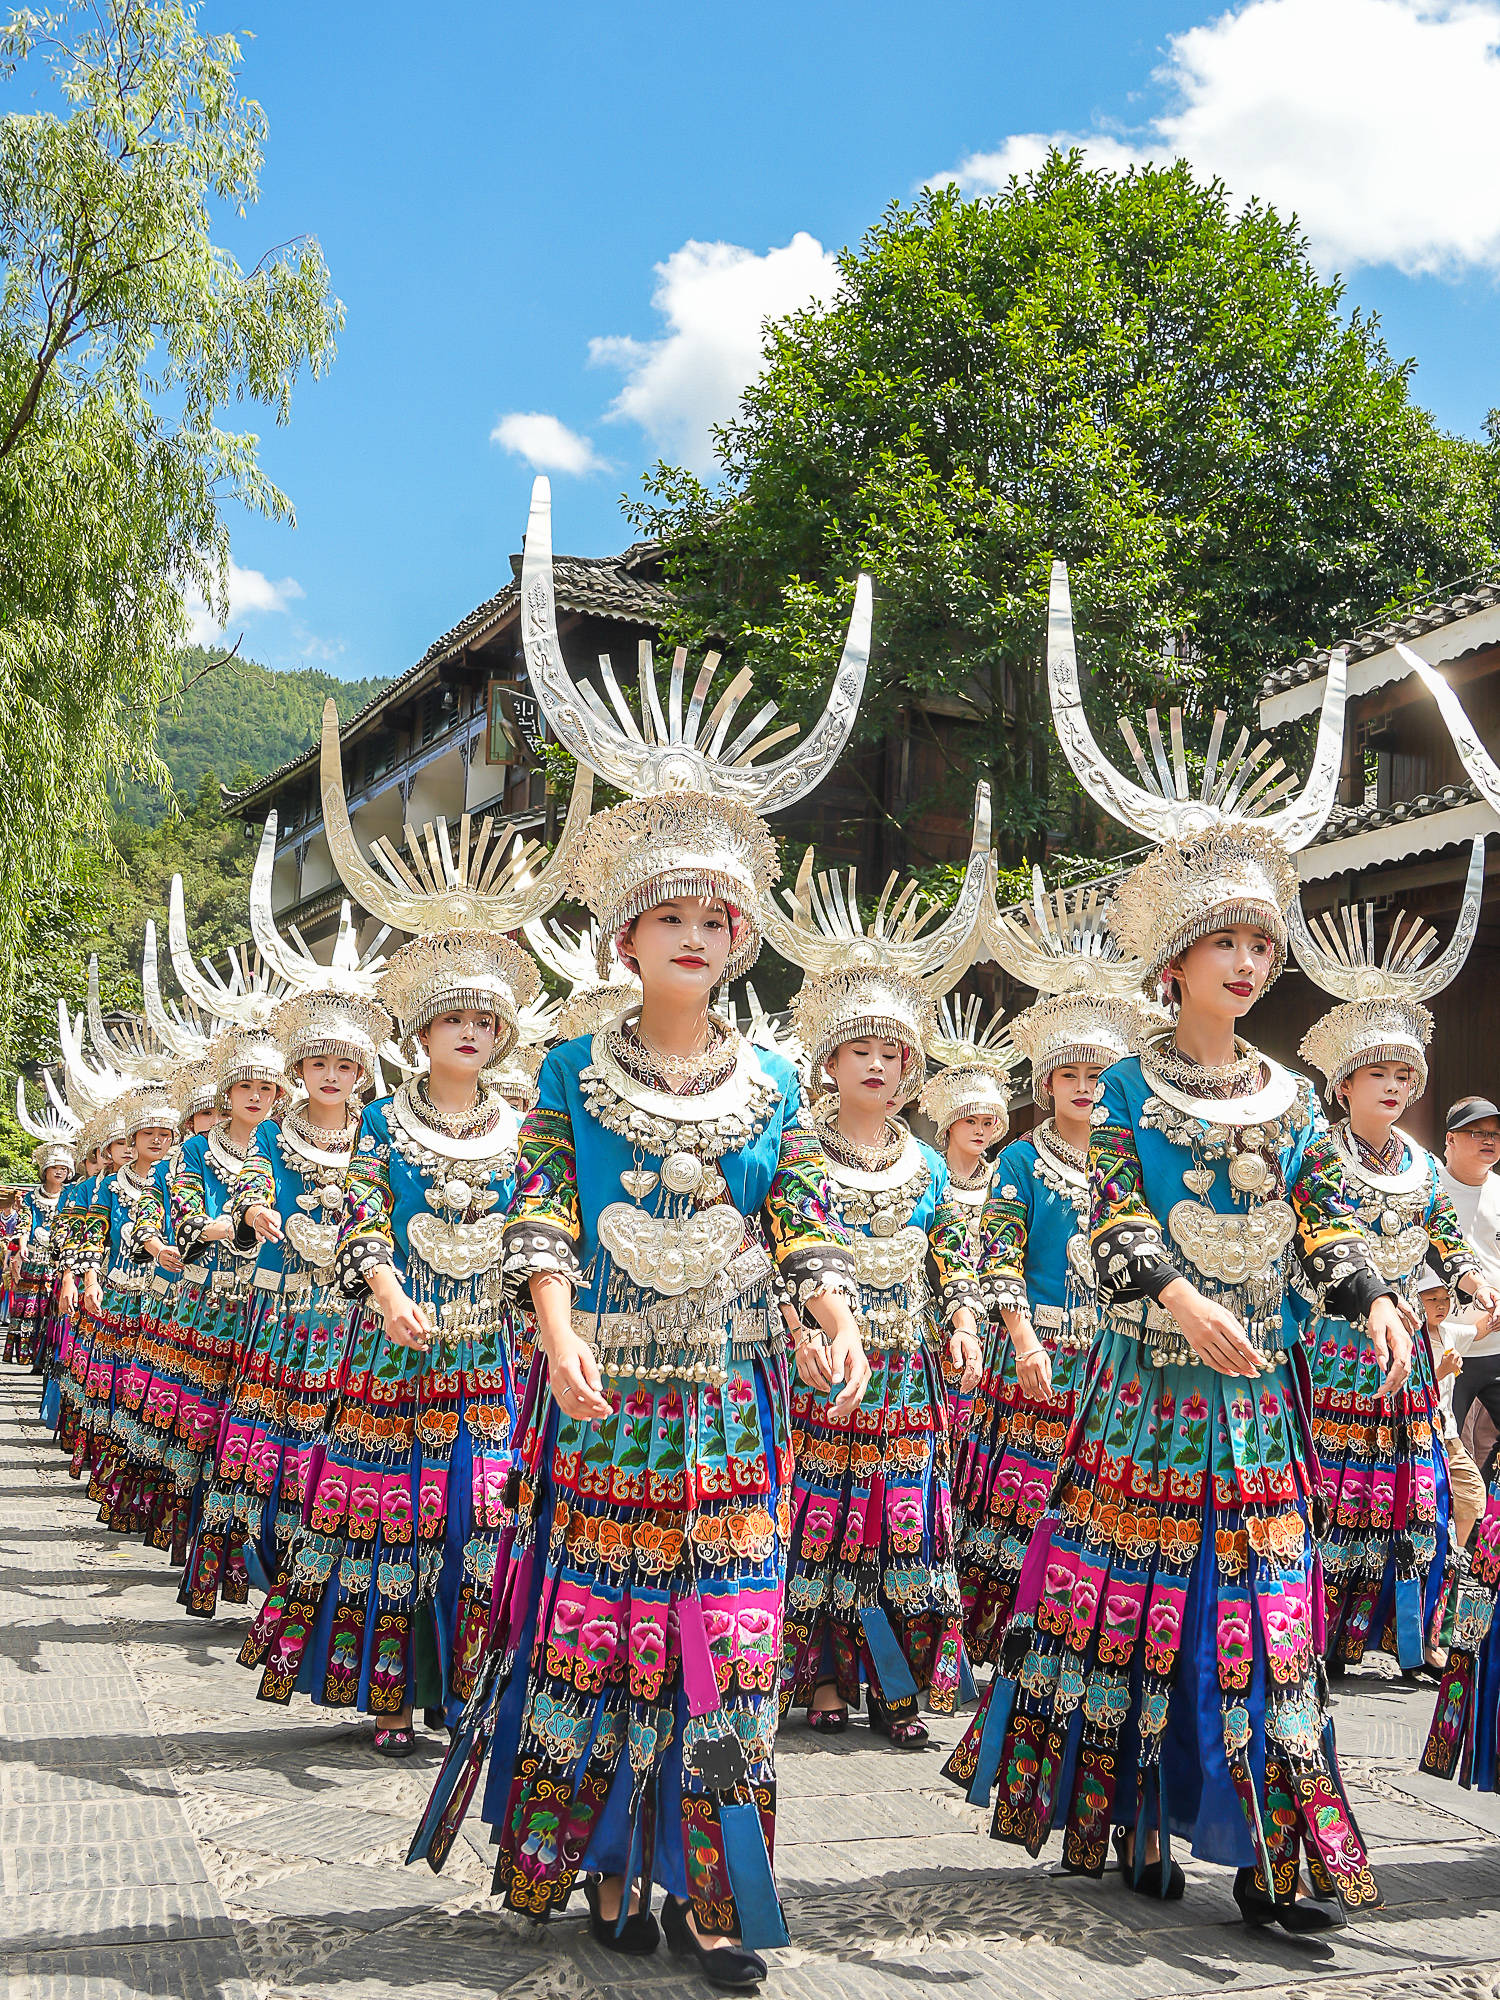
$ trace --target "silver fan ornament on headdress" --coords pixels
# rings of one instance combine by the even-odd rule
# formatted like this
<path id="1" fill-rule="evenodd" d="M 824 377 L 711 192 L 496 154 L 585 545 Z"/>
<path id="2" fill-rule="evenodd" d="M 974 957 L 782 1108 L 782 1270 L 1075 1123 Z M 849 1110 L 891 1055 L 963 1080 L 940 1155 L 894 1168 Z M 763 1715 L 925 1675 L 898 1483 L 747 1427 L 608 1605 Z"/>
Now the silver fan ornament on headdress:
<path id="1" fill-rule="evenodd" d="M 48 1092 L 48 1099 L 38 1114 L 32 1110 L 28 1101 L 24 1077 L 18 1074 L 16 1081 L 16 1117 L 24 1131 L 42 1146 L 53 1146 L 71 1153 L 74 1140 L 82 1129 L 84 1120 L 64 1102 L 60 1103 L 54 1088 Z M 51 1077 L 49 1072 L 43 1083 Z"/>
<path id="2" fill-rule="evenodd" d="M 522 931 L 535 958 L 570 988 L 567 997 L 555 1006 L 554 1019 L 558 1040 L 569 1040 L 583 1033 L 590 1033 L 641 1001 L 642 991 L 638 978 L 610 951 L 597 922 L 591 918 L 586 931 L 572 931 L 555 917 L 527 922 Z M 601 979 L 599 965 L 602 959 L 607 965 L 607 975 Z"/>
<path id="3" fill-rule="evenodd" d="M 1155 841 L 1192 838 L 1216 827 L 1254 819 L 1294 854 L 1313 840 L 1332 810 L 1341 768 L 1346 687 L 1346 656 L 1341 650 L 1331 654 L 1312 768 L 1300 794 L 1282 759 L 1263 765 L 1270 744 L 1264 738 L 1248 750 L 1249 731 L 1243 729 L 1227 754 L 1221 754 L 1227 714 L 1216 711 L 1197 797 L 1193 796 L 1179 708 L 1169 712 L 1170 755 L 1154 708 L 1147 715 L 1150 765 L 1133 725 L 1122 717 L 1120 727 L 1142 782 L 1138 784 L 1111 765 L 1092 733 L 1083 706 L 1066 563 L 1055 561 L 1051 573 L 1047 653 L 1049 692 L 1057 735 L 1073 772 L 1090 796 L 1117 820 Z"/>
<path id="4" fill-rule="evenodd" d="M 961 1117 L 980 1113 L 993 1116 L 998 1122 L 989 1144 L 995 1144 L 1008 1127 L 1010 1108 L 1009 1073 L 1024 1060 L 1011 1041 L 1009 1027 L 998 1011 L 986 1022 L 983 997 L 974 994 L 961 1003 L 950 995 L 939 1002 L 936 1032 L 928 1037 L 928 1052 L 935 1067 L 921 1094 L 917 1108 L 935 1125 L 941 1145 L 950 1127 Z"/>
<path id="5" fill-rule="evenodd" d="M 1423 1003 L 1445 988 L 1461 972 L 1476 934 L 1483 892 L 1485 835 L 1474 838 L 1458 921 L 1450 944 L 1434 959 L 1439 936 L 1425 921 L 1397 912 L 1384 952 L 1376 958 L 1373 905 L 1343 906 L 1306 919 L 1296 898 L 1287 914 L 1291 943 L 1299 964 L 1313 981 L 1341 1001 L 1313 1024 L 1303 1039 L 1298 1053 L 1324 1075 L 1330 1100 L 1354 1070 L 1378 1063 L 1408 1063 L 1419 1076 L 1414 1097 L 1425 1091 L 1428 1072 L 1426 1050 L 1433 1032 L 1433 1017 Z"/>
<path id="6" fill-rule="evenodd" d="M 1032 867 L 1032 904 L 1023 911 L 991 909 L 987 914 L 986 939 L 990 955 L 1017 981 L 1042 993 L 1089 992 L 1135 996 L 1139 991 L 1145 967 L 1140 960 L 1127 955 L 1106 923 L 1107 894 L 1097 886 L 1088 885 L 1046 892 L 1040 867 Z"/>
<path id="7" fill-rule="evenodd" d="M 530 683 L 558 740 L 584 765 L 635 797 L 681 789 L 738 799 L 762 815 L 789 806 L 813 790 L 847 744 L 856 718 L 869 660 L 873 596 L 868 576 L 858 578 L 852 615 L 826 710 L 793 750 L 767 764 L 752 761 L 774 745 L 799 733 L 795 724 L 769 729 L 778 711 L 768 703 L 731 739 L 730 730 L 753 679 L 748 668 L 739 671 L 705 716 L 719 655 L 707 654 L 684 706 L 687 655 L 681 648 L 674 657 L 665 712 L 660 699 L 649 641 L 640 644 L 641 721 L 635 719 L 606 655 L 599 663 L 607 701 L 589 683 L 575 684 L 564 665 L 556 623 L 549 480 L 534 481 L 522 568 L 522 632 Z"/>
<path id="8" fill-rule="evenodd" d="M 457 821 L 455 844 L 446 818 L 427 823 L 412 834 L 406 858 L 383 836 L 371 845 L 379 869 L 368 863 L 354 835 L 344 790 L 337 708 L 331 698 L 325 706 L 321 740 L 321 786 L 325 828 L 332 857 L 344 886 L 361 906 L 387 926 L 419 936 L 440 931 L 507 932 L 545 914 L 563 894 L 573 851 L 590 815 L 593 782 L 591 770 L 579 764 L 565 820 L 550 857 L 538 841 L 496 834 L 493 816 L 484 817 L 476 829 L 467 811 Z"/>
<path id="9" fill-rule="evenodd" d="M 88 965 L 86 996 L 86 1013 L 92 1045 L 97 1056 L 133 1084 L 164 1084 L 174 1068 L 174 1051 L 155 1032 L 144 1016 L 124 1015 L 113 1023 L 106 1022 L 102 1009 L 97 955 L 91 955 Z"/>
<path id="10" fill-rule="evenodd" d="M 807 849 L 793 889 L 782 891 L 788 914 L 783 914 L 770 895 L 762 900 L 761 917 L 766 938 L 783 956 L 812 976 L 870 966 L 899 970 L 920 981 L 934 998 L 948 992 L 979 955 L 989 880 L 990 800 L 988 784 L 977 784 L 970 853 L 954 907 L 943 916 L 910 879 L 897 891 L 898 875 L 888 876 L 868 928 L 858 910 L 856 870 L 814 872 L 814 850 Z"/>

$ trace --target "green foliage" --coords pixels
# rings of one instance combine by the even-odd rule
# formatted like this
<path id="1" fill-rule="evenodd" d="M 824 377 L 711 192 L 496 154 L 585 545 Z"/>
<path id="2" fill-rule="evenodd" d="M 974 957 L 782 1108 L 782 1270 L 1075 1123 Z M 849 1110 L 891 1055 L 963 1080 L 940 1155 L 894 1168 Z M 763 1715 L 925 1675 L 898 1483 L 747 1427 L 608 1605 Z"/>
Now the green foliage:
<path id="1" fill-rule="evenodd" d="M 66 107 L 0 118 L 0 709 L 6 721 L 0 736 L 0 866 L 11 892 L 0 912 L 0 950 L 15 950 L 29 899 L 68 874 L 74 837 L 106 838 L 109 780 L 124 770 L 160 779 L 153 748 L 159 705 L 177 692 L 189 590 L 225 617 L 228 547 L 220 506 L 232 500 L 279 520 L 291 518 L 290 502 L 261 469 L 257 434 L 225 427 L 227 407 L 250 400 L 285 422 L 298 373 L 328 367 L 342 316 L 319 247 L 308 237 L 272 250 L 247 272 L 212 237 L 215 210 L 241 217 L 255 200 L 266 126 L 259 106 L 237 94 L 238 43 L 196 33 L 194 6 L 102 0 L 54 14 L 21 9 L 0 23 L 0 63 L 8 74 L 30 67 L 39 95 L 52 88 Z"/>
<path id="2" fill-rule="evenodd" d="M 104 1007 L 140 1011 L 140 956 L 146 921 L 154 917 L 162 934 L 162 985 L 169 998 L 176 991 L 165 952 L 165 918 L 172 875 L 181 873 L 189 935 L 199 955 L 216 955 L 245 938 L 249 882 L 256 849 L 242 822 L 223 817 L 217 776 L 209 770 L 185 814 L 173 807 L 156 826 L 119 818 L 112 825 L 114 852 L 108 857 L 80 847 L 70 872 L 33 895 L 21 915 L 21 936 L 11 1014 L 0 1049 L 0 1074 L 11 1080 L 19 1068 L 57 1059 L 57 997 L 66 996 L 75 1012 L 83 1008 L 89 955 L 99 956 L 101 997 Z M 0 1161 L 4 1160 L 5 1131 L 0 1124 Z"/>
<path id="3" fill-rule="evenodd" d="M 195 646 L 184 653 L 182 669 L 186 691 L 179 703 L 160 712 L 155 748 L 170 777 L 171 789 L 123 779 L 115 789 L 120 809 L 129 818 L 147 824 L 160 824 L 174 795 L 180 800 L 193 800 L 206 773 L 212 770 L 233 786 L 264 776 L 317 742 L 324 703 L 331 695 L 343 720 L 359 710 L 389 683 L 382 679 L 340 680 L 316 668 L 276 672 L 248 659 L 234 658 L 216 667 L 210 665 L 217 656 Z"/>
<path id="4" fill-rule="evenodd" d="M 1408 395 L 1411 364 L 1394 361 L 1371 318 L 1344 310 L 1340 285 L 1317 277 L 1297 228 L 1254 202 L 1236 214 L 1219 184 L 1200 185 L 1185 165 L 1114 175 L 1058 153 L 997 196 L 967 202 L 949 187 L 890 208 L 858 249 L 842 255 L 840 294 L 769 329 L 766 369 L 717 438 L 722 487 L 659 464 L 631 514 L 641 532 L 666 539 L 680 607 L 673 636 L 693 646 L 725 643 L 792 715 L 807 713 L 828 681 L 860 569 L 876 578 L 876 659 L 860 723 L 862 741 L 878 740 L 913 692 L 965 696 L 976 706 L 976 762 L 990 771 L 1001 850 L 1012 863 L 1082 833 L 1082 804 L 1055 749 L 1042 668 L 1047 578 L 1055 554 L 1068 560 L 1084 660 L 1115 710 L 1133 697 L 1253 700 L 1259 676 L 1411 591 L 1476 571 L 1495 554 L 1496 450 L 1443 435 Z M 955 759 L 944 792 L 962 798 L 975 772 Z"/>

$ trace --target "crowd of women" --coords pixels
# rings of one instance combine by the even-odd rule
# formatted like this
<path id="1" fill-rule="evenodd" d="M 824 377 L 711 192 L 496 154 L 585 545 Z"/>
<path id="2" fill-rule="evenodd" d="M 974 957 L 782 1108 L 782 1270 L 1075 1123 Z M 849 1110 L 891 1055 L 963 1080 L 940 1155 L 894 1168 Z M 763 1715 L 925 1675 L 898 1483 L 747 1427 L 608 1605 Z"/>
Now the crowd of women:
<path id="1" fill-rule="evenodd" d="M 462 821 L 365 856 L 348 821 L 332 705 L 323 732 L 324 829 L 346 890 L 384 929 L 361 958 L 347 910 L 326 966 L 271 917 L 269 825 L 250 896 L 254 946 L 219 973 L 195 961 L 175 896 L 169 938 L 183 998 L 164 1003 L 148 928 L 139 1018 L 59 1008 L 60 1059 L 43 1109 L 18 1092 L 38 1172 L 11 1255 L 7 1356 L 41 1375 L 41 1412 L 105 1524 L 168 1555 L 189 1616 L 261 1597 L 239 1655 L 267 1701 L 366 1713 L 379 1756 L 405 1757 L 426 1728 L 446 1752 L 410 1856 L 440 1868 L 476 1791 L 493 1834 L 496 1893 L 537 1919 L 563 1908 L 581 1878 L 599 1943 L 626 1954 L 667 1946 L 723 1988 L 755 1986 L 787 1930 L 773 1875 L 778 1728 L 844 1733 L 856 1708 L 893 1752 L 928 1742 L 923 1716 L 978 1703 L 944 1773 L 1033 1856 L 1060 1829 L 1065 1867 L 1158 1898 L 1184 1893 L 1174 1844 L 1229 1867 L 1246 1922 L 1321 1931 L 1380 1895 L 1343 1789 L 1328 1678 L 1375 1647 L 1439 1681 L 1427 1764 L 1495 1787 L 1500 1508 L 1455 1507 L 1431 1324 L 1500 1315 L 1427 1154 L 1398 1124 L 1426 1083 L 1431 998 L 1464 962 L 1482 890 L 1482 837 L 1453 941 L 1398 922 L 1378 956 L 1370 914 L 1301 915 L 1295 860 L 1331 809 L 1343 735 L 1343 661 L 1332 661 L 1312 776 L 1301 790 L 1216 721 L 1194 790 L 1178 714 L 1128 740 L 1140 782 L 1109 765 L 1083 718 L 1065 571 L 1053 574 L 1048 671 L 1060 743 L 1085 789 L 1151 845 L 1119 878 L 1000 911 L 982 786 L 970 859 L 952 909 L 805 865 L 784 893 L 765 817 L 807 796 L 850 737 L 869 655 L 870 593 L 863 581 L 825 715 L 781 756 L 768 710 L 734 733 L 748 674 L 721 694 L 674 662 L 665 707 L 646 656 L 637 714 L 605 667 L 603 693 L 569 679 L 555 630 L 546 483 L 537 485 L 521 581 L 531 687 L 579 770 L 551 856 Z M 1291 951 L 1336 1002 L 1302 1044 L 1323 1093 L 1238 1032 Z M 802 974 L 787 1025 L 726 999 L 767 943 Z M 986 957 L 1039 997 L 1003 1025 L 954 989 Z M 1038 1121 L 1006 1145 L 1022 1065 Z M 564 894 L 591 913 L 582 938 L 547 917 Z M 1477 784 L 1500 806 L 1500 775 L 1478 752 Z M 594 813 L 595 773 L 624 798 Z M 545 1000 L 539 963 L 571 991 Z"/>

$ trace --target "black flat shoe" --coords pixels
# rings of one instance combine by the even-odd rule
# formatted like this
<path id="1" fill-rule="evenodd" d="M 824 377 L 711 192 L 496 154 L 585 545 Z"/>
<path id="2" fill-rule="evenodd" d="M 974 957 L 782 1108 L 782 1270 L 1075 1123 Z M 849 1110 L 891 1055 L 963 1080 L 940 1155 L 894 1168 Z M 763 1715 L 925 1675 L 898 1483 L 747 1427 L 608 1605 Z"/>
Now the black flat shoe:
<path id="1" fill-rule="evenodd" d="M 1138 1894 L 1164 1901 L 1182 1899 L 1185 1891 L 1185 1875 L 1180 1865 L 1174 1860 L 1169 1861 L 1165 1881 L 1159 1860 L 1143 1862 L 1139 1879 L 1135 1877 L 1133 1862 L 1127 1854 L 1128 1836 L 1124 1828 L 1116 1828 L 1113 1838 L 1121 1875 L 1125 1887 Z"/>
<path id="2" fill-rule="evenodd" d="M 726 1990 L 747 1990 L 760 1984 L 767 1975 L 767 1964 L 757 1953 L 739 1944 L 728 1944 L 717 1948 L 707 1947 L 695 1936 L 689 1924 L 686 1905 L 669 1896 L 663 1904 L 662 1927 L 671 1954 L 675 1957 L 695 1959 L 701 1973 L 710 1984 Z"/>
<path id="3" fill-rule="evenodd" d="M 638 1910 L 629 1914 L 623 1926 L 617 1930 L 615 1918 L 605 1919 L 600 1912 L 600 1878 L 589 1876 L 584 1878 L 584 1895 L 590 1911 L 589 1929 L 591 1938 L 605 1949 L 623 1955 L 642 1956 L 652 1954 L 657 1948 L 661 1934 L 656 1920 L 649 1910 Z"/>
<path id="4" fill-rule="evenodd" d="M 423 1725 L 428 1729 L 434 1731 L 443 1731 L 447 1729 L 446 1713 L 443 1705 L 432 1705 L 424 1708 L 422 1716 Z"/>
<path id="5" fill-rule="evenodd" d="M 1347 1927 L 1347 1918 L 1341 1904 L 1299 1897 L 1283 1902 L 1256 1887 L 1254 1868 L 1242 1868 L 1236 1872 L 1233 1894 L 1244 1921 L 1253 1927 L 1262 1928 L 1277 1925 L 1290 1935 L 1314 1935 Z"/>

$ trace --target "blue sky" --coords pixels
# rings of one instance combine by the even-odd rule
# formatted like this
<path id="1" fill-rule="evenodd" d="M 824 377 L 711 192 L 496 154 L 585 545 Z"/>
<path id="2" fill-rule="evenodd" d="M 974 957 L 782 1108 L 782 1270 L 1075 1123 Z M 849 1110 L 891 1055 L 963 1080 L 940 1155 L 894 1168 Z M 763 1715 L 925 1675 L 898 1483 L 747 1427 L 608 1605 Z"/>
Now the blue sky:
<path id="1" fill-rule="evenodd" d="M 535 462 L 552 470 L 557 546 L 605 554 L 629 538 L 617 501 L 658 453 L 701 457 L 707 420 L 731 403 L 761 314 L 827 282 L 828 257 L 929 176 L 952 170 L 974 190 L 995 184 L 1055 133 L 1089 138 L 1101 159 L 1177 151 L 1305 215 L 1323 268 L 1346 270 L 1353 301 L 1380 311 L 1393 349 L 1419 357 L 1418 395 L 1449 427 L 1476 433 L 1500 392 L 1495 377 L 1495 274 L 1500 257 L 1500 0 L 1245 0 L 1231 12 L 1182 4 L 820 4 L 517 7 L 441 0 L 414 7 L 371 0 L 205 0 L 203 26 L 250 28 L 243 84 L 265 107 L 271 127 L 261 206 L 227 238 L 245 261 L 302 230 L 320 237 L 349 321 L 329 377 L 300 387 L 289 428 L 267 435 L 264 459 L 299 511 L 294 532 L 242 517 L 231 521 L 244 651 L 276 665 L 322 664 L 341 674 L 396 673 L 510 573 Z"/>

